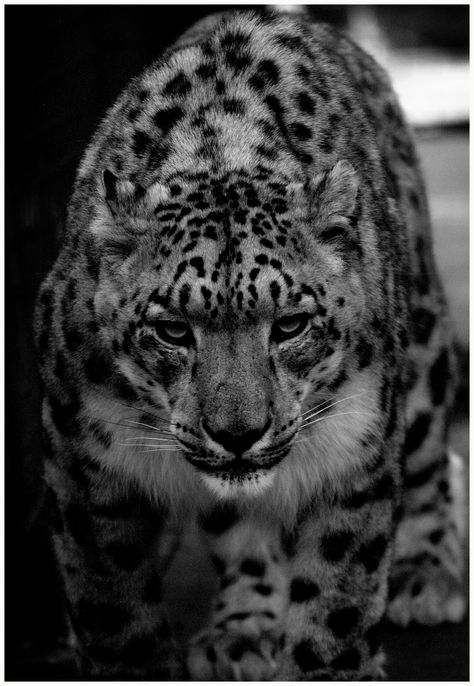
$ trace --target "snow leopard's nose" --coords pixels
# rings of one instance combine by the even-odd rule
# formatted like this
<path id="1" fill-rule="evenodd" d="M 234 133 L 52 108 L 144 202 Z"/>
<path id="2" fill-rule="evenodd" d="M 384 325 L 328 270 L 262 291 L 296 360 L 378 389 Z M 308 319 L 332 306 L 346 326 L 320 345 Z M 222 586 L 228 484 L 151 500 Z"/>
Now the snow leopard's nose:
<path id="1" fill-rule="evenodd" d="M 271 417 L 269 417 L 264 425 L 241 432 L 233 432 L 222 429 L 216 430 L 210 426 L 206 420 L 202 420 L 202 430 L 205 436 L 221 446 L 227 451 L 235 454 L 240 455 L 248 450 L 268 433 L 271 423 Z"/>

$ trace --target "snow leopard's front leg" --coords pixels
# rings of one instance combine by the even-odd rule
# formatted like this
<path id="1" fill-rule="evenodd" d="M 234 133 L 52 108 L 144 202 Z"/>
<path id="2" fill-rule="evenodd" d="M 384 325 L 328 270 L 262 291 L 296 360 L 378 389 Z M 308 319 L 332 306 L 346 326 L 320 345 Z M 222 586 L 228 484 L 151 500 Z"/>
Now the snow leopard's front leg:
<path id="1" fill-rule="evenodd" d="M 286 634 L 279 676 L 281 680 L 350 680 L 375 679 L 383 677 L 383 654 L 380 650 L 380 628 L 385 608 L 392 533 L 393 505 L 393 483 L 391 474 L 383 473 L 356 486 L 352 494 L 332 504 L 316 503 L 302 518 L 299 526 L 287 539 L 287 552 L 290 564 L 290 602 L 286 625 Z"/>
<path id="2" fill-rule="evenodd" d="M 81 677 L 96 680 L 166 679 L 183 677 L 174 649 L 161 597 L 161 580 L 164 564 L 157 555 L 157 541 L 166 521 L 166 512 L 154 509 L 137 494 L 123 493 L 120 485 L 109 475 L 105 475 L 83 450 L 74 450 L 70 444 L 62 455 L 54 456 L 46 462 L 46 477 L 55 549 L 63 581 L 66 603 Z"/>
<path id="3" fill-rule="evenodd" d="M 279 650 L 281 645 L 288 600 L 288 590 L 286 561 L 281 549 L 278 526 L 266 525 L 251 519 L 239 519 L 231 506 L 218 507 L 201 519 L 201 525 L 211 549 L 212 559 L 220 578 L 220 589 L 215 599 L 210 625 L 191 641 L 188 658 L 188 666 L 191 677 L 196 680 L 270 680 L 277 676 Z"/>

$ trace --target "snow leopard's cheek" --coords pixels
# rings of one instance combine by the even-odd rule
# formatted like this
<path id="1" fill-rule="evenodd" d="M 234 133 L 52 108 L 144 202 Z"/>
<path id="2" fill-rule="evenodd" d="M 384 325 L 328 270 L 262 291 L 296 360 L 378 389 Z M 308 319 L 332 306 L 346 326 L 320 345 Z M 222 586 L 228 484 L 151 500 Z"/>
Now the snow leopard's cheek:
<path id="1" fill-rule="evenodd" d="M 276 368 L 278 377 L 289 392 L 301 403 L 309 392 L 322 390 L 326 388 L 330 392 L 335 381 L 343 368 L 347 344 L 341 331 L 335 327 L 334 320 L 330 317 L 331 327 L 323 320 L 318 326 L 314 326 L 305 337 L 293 345 L 274 350 Z"/>

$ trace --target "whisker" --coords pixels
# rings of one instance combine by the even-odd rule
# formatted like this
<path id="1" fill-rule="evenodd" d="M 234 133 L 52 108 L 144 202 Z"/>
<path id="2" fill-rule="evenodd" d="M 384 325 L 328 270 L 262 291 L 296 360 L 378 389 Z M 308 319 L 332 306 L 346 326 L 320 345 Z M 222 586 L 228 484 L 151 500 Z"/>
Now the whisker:
<path id="1" fill-rule="evenodd" d="M 93 417 L 89 415 L 89 416 L 86 415 L 88 419 L 92 420 L 93 421 L 98 421 L 128 429 L 129 429 L 133 428 L 123 423 L 124 422 L 117 422 L 110 420 L 99 418 Z"/>
<path id="2" fill-rule="evenodd" d="M 168 441 L 172 440 L 173 434 L 170 434 L 170 437 L 166 437 L 144 436 L 132 436 L 124 438 L 124 440 L 128 441 L 135 440 L 145 440 L 150 441 L 157 440 Z"/>
<path id="3" fill-rule="evenodd" d="M 95 417 L 91 415 L 84 415 L 88 420 L 96 422 L 104 422 L 104 423 L 130 429 L 132 427 L 130 427 L 122 422 L 119 422 L 107 419 L 100 417 Z"/>
<path id="4" fill-rule="evenodd" d="M 172 449 L 164 448 L 153 448 L 151 449 L 144 450 L 140 451 L 137 451 L 137 454 L 149 453 L 150 452 L 155 452 L 155 453 L 160 451 L 167 452 L 182 452 L 181 449 L 177 448 L 170 448 Z"/>
<path id="5" fill-rule="evenodd" d="M 145 423 L 125 418 L 124 421 L 129 422 L 129 423 L 141 426 L 146 427 L 152 430 L 152 431 L 161 432 L 166 431 L 162 429 L 157 429 L 157 428 Z"/>
<path id="6" fill-rule="evenodd" d="M 322 413 L 334 406 L 343 402 L 354 398 L 361 395 L 365 395 L 365 392 L 360 392 L 355 394 L 345 397 L 334 402 L 306 417 L 304 416 L 308 413 L 303 413 L 302 417 L 304 417 L 304 421 L 306 421 L 317 415 Z M 316 408 L 321 406 L 316 406 L 313 410 L 318 409 Z"/>
<path id="7" fill-rule="evenodd" d="M 176 443 L 120 443 L 117 445 L 121 445 L 127 448 L 176 448 Z"/>
<path id="8" fill-rule="evenodd" d="M 174 435 L 172 431 L 168 429 L 155 427 L 152 425 L 137 421 L 128 417 L 124 417 L 123 420 L 125 422 L 136 424 L 140 426 L 143 426 L 145 431 L 149 433 L 156 433 L 168 435 Z M 128 428 L 134 428 L 129 426 L 128 426 Z"/>
<path id="9" fill-rule="evenodd" d="M 161 448 L 176 448 L 176 443 L 170 443 L 169 445 L 165 444 L 157 444 L 152 446 L 148 443 L 119 443 L 119 445 L 123 445 L 127 448 L 156 448 L 156 450 L 161 450 Z"/>
<path id="10" fill-rule="evenodd" d="M 129 429 L 135 428 L 121 422 L 115 422 L 111 420 L 101 419 L 99 421 L 121 427 L 121 428 L 131 430 Z M 149 433 L 157 434 L 162 435 L 172 435 L 172 432 L 162 429 L 157 429 L 153 428 L 153 430 L 149 430 Z M 94 417 L 88 417 L 93 420 L 97 421 Z"/>
<path id="11" fill-rule="evenodd" d="M 328 402 L 330 401 L 326 400 L 307 410 L 303 413 L 302 412 L 302 417 L 304 417 L 314 411 L 320 408 Z M 366 394 L 370 392 L 363 390 L 361 391 L 336 401 L 337 403 L 342 402 L 345 400 L 348 400 L 358 396 Z"/>
<path id="12" fill-rule="evenodd" d="M 327 400 L 324 401 L 313 407 L 304 412 L 301 416 L 304 417 L 306 415 L 323 406 L 329 401 Z"/>
<path id="13" fill-rule="evenodd" d="M 169 419 L 164 418 L 154 412 L 150 411 L 150 409 L 148 408 L 144 408 L 131 405 L 128 404 L 118 400 L 117 401 L 114 397 L 113 401 L 123 406 L 138 412 L 145 413 L 147 413 L 151 415 L 155 418 L 165 422 L 169 422 Z"/>
<path id="14" fill-rule="evenodd" d="M 147 408 L 143 408 L 131 405 L 119 400 L 114 397 L 110 398 L 104 394 L 100 394 L 114 402 L 128 408 L 138 412 L 151 414 L 156 418 L 162 421 L 169 423 L 169 419 L 164 418 L 154 412 L 151 411 Z M 158 407 L 153 405 L 152 405 L 152 407 Z"/>
<path id="15" fill-rule="evenodd" d="M 357 411 L 347 411 L 349 412 L 336 413 L 330 414 L 319 418 L 308 423 L 302 425 L 301 429 L 304 429 L 314 424 L 325 420 L 331 418 L 339 416 L 354 414 L 363 415 L 375 416 L 373 412 Z"/>

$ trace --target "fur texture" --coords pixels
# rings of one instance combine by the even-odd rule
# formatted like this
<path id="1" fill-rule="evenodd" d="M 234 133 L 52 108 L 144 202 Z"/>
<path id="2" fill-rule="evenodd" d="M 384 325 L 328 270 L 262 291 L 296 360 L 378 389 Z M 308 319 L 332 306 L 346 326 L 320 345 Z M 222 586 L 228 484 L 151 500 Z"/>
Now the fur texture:
<path id="1" fill-rule="evenodd" d="M 70 205 L 66 235 L 58 259 L 40 290 L 36 315 L 37 343 L 45 392 L 43 420 L 54 537 L 82 671 L 93 678 L 298 679 L 359 679 L 380 677 L 384 667 L 379 634 L 388 599 L 389 616 L 397 622 L 458 620 L 463 612 L 459 469 L 446 452 L 447 419 L 453 393 L 451 333 L 432 255 L 426 199 L 412 140 L 386 76 L 370 57 L 326 25 L 307 26 L 292 18 L 240 13 L 209 18 L 194 27 L 125 90 L 107 114 L 82 159 Z M 185 515 L 196 519 L 207 538 L 221 582 L 210 624 L 191 644 L 187 661 L 177 650 L 165 616 L 160 581 L 175 547 L 163 532 Z"/>

